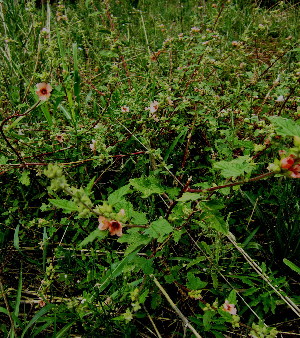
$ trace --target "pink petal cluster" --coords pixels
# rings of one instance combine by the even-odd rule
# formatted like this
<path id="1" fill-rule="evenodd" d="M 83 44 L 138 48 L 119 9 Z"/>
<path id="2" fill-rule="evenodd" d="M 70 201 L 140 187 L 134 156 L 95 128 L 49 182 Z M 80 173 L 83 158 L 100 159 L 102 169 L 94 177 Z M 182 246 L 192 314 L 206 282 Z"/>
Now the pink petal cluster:
<path id="1" fill-rule="evenodd" d="M 92 142 L 89 146 L 91 150 L 91 151 L 95 153 L 96 151 L 96 142 L 93 138 L 92 141 Z"/>
<path id="2" fill-rule="evenodd" d="M 99 216 L 98 220 L 99 222 L 98 229 L 101 230 L 109 230 L 111 236 L 112 235 L 122 236 L 122 225 L 119 221 L 113 220 L 109 220 L 103 216 Z"/>
<path id="3" fill-rule="evenodd" d="M 48 99 L 50 97 L 52 89 L 51 85 L 47 83 L 41 82 L 43 83 L 40 83 L 36 84 L 36 89 L 37 87 L 36 93 L 39 97 L 40 100 L 44 101 Z"/>
<path id="4" fill-rule="evenodd" d="M 126 106 L 122 106 L 121 109 L 122 112 L 125 113 L 130 111 L 129 107 Z"/>
<path id="5" fill-rule="evenodd" d="M 299 161 L 295 162 L 295 155 L 292 154 L 287 157 L 281 159 L 280 162 L 280 166 L 281 168 L 289 171 L 290 173 L 290 177 L 295 178 L 300 178 L 300 166 Z"/>
<path id="6" fill-rule="evenodd" d="M 228 300 L 225 300 L 225 303 L 223 305 L 223 310 L 233 315 L 236 315 L 237 313 L 237 309 L 236 309 L 234 304 L 229 304 Z"/>
<path id="7" fill-rule="evenodd" d="M 153 113 L 157 111 L 159 106 L 159 103 L 156 101 L 154 101 L 150 103 L 150 106 L 145 108 L 145 110 L 149 110 L 151 114 L 152 113 Z"/>

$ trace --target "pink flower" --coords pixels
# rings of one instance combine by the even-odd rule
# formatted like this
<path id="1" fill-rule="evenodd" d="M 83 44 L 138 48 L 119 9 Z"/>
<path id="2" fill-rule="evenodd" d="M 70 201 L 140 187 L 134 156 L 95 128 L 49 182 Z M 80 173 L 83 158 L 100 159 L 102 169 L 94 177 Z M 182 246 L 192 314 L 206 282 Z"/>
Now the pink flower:
<path id="1" fill-rule="evenodd" d="M 290 177 L 295 178 L 300 178 L 300 172 L 297 172 L 291 171 Z"/>
<path id="2" fill-rule="evenodd" d="M 195 33 L 200 32 L 200 28 L 198 27 L 192 27 L 191 30 L 191 32 Z"/>
<path id="3" fill-rule="evenodd" d="M 59 134 L 55 136 L 56 140 L 60 143 L 63 143 L 64 139 L 64 134 Z"/>
<path id="4" fill-rule="evenodd" d="M 97 152 L 96 151 L 96 142 L 93 138 L 92 141 L 92 142 L 89 146 L 93 153 Z"/>
<path id="5" fill-rule="evenodd" d="M 294 159 L 293 157 L 295 156 L 290 155 L 290 156 L 283 158 L 280 160 L 280 167 L 283 169 L 290 169 L 291 167 L 294 163 Z"/>
<path id="6" fill-rule="evenodd" d="M 233 41 L 231 42 L 232 46 L 239 46 L 240 43 L 237 41 Z"/>
<path id="7" fill-rule="evenodd" d="M 228 300 L 225 300 L 225 303 L 223 305 L 223 310 L 233 315 L 236 315 L 237 313 L 237 309 L 236 309 L 234 304 L 229 304 Z"/>
<path id="8" fill-rule="evenodd" d="M 46 38 L 49 38 L 50 34 L 50 30 L 44 27 L 41 31 L 42 35 Z"/>
<path id="9" fill-rule="evenodd" d="M 111 236 L 112 235 L 122 236 L 122 225 L 119 221 L 113 220 L 109 221 L 108 219 L 103 216 L 99 216 L 98 220 L 99 222 L 98 229 L 101 230 L 109 230 Z"/>
<path id="10" fill-rule="evenodd" d="M 289 175 L 293 178 L 300 178 L 300 164 L 294 164 L 293 166 L 288 169 L 291 171 L 291 175 Z"/>
<path id="11" fill-rule="evenodd" d="M 122 106 L 121 109 L 122 112 L 125 113 L 130 111 L 129 107 L 126 106 Z"/>
<path id="12" fill-rule="evenodd" d="M 50 97 L 52 89 L 51 85 L 47 83 L 41 82 L 43 83 L 40 83 L 36 84 L 37 90 L 36 89 L 36 94 L 38 95 L 40 100 L 44 101 L 48 99 Z"/>
<path id="13" fill-rule="evenodd" d="M 146 107 L 145 110 L 149 110 L 151 114 L 152 113 L 153 113 L 157 111 L 159 106 L 159 103 L 156 101 L 154 101 L 150 103 L 150 107 Z"/>

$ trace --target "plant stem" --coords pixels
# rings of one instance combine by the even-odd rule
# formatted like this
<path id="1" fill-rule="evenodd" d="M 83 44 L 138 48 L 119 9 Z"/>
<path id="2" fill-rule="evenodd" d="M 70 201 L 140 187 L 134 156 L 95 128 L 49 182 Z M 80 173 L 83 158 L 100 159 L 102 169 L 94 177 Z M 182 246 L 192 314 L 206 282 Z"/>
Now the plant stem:
<path id="1" fill-rule="evenodd" d="M 188 192 L 196 193 L 205 192 L 209 192 L 213 191 L 218 190 L 229 187 L 240 185 L 247 183 L 256 181 L 269 177 L 273 176 L 277 173 L 273 172 L 269 172 L 269 173 L 262 174 L 258 176 L 252 178 L 248 180 L 245 180 L 227 184 L 219 186 L 209 188 L 205 189 L 193 189 L 189 188 L 185 191 Z"/>
<path id="2" fill-rule="evenodd" d="M 185 327 L 188 327 L 193 333 L 197 338 L 202 338 L 192 325 L 190 323 L 188 320 L 179 309 L 171 299 L 166 291 L 159 282 L 154 275 L 150 275 L 154 281 L 154 282 L 163 294 L 171 306 L 181 319 L 185 325 Z"/>

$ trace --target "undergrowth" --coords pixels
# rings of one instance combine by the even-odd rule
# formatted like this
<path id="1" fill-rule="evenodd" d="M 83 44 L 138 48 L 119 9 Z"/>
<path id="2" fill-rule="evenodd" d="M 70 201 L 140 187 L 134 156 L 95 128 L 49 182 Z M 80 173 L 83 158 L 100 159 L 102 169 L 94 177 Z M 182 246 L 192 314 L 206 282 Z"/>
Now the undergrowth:
<path id="1" fill-rule="evenodd" d="M 267 337 L 299 335 L 299 283 L 300 263 L 299 194 L 300 160 L 299 89 L 300 75 L 299 42 L 299 4 L 286 1 L 269 1 L 267 7 L 260 1 L 138 0 L 80 0 L 71 2 L 0 1 L 1 30 L 0 49 L 0 111 L 1 117 L 0 170 L 1 190 L 0 219 L 0 331 L 4 337 L 234 337 L 242 336 Z"/>

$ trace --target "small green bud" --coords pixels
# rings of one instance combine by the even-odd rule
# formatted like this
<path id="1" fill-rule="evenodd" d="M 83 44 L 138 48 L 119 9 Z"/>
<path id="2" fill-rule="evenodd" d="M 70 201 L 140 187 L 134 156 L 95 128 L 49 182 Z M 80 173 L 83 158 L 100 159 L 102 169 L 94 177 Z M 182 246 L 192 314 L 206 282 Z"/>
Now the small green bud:
<path id="1" fill-rule="evenodd" d="M 298 136 L 294 136 L 294 143 L 295 147 L 296 147 L 300 148 L 300 137 Z"/>

